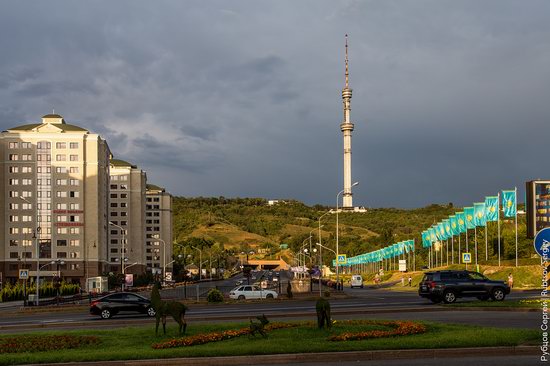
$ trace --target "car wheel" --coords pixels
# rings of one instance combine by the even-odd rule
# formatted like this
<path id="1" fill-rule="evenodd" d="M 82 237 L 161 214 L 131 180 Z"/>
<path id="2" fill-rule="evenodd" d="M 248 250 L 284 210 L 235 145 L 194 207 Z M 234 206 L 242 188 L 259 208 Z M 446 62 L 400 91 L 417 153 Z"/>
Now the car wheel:
<path id="1" fill-rule="evenodd" d="M 266 297 L 267 299 L 271 299 L 274 298 L 273 294 L 267 294 Z"/>
<path id="2" fill-rule="evenodd" d="M 107 309 L 103 309 L 100 314 L 102 319 L 108 319 L 112 317 L 112 313 L 111 310 Z"/>
<path id="3" fill-rule="evenodd" d="M 497 288 L 493 290 L 491 296 L 493 300 L 498 301 L 503 301 L 505 297 L 505 295 L 504 290 L 500 288 Z"/>
<path id="4" fill-rule="evenodd" d="M 444 302 L 448 304 L 452 303 L 456 301 L 456 296 L 454 292 L 452 291 L 446 291 L 443 296 L 443 298 Z"/>
<path id="5" fill-rule="evenodd" d="M 245 298 L 245 296 L 243 295 L 239 295 L 238 298 L 238 300 L 244 300 Z"/>
<path id="6" fill-rule="evenodd" d="M 488 298 L 491 296 L 485 295 L 480 295 L 482 296 L 477 296 L 477 299 L 482 301 L 486 301 L 490 299 Z"/>
<path id="7" fill-rule="evenodd" d="M 432 303 L 436 303 L 436 304 L 441 302 L 442 300 L 438 297 L 431 297 L 429 298 Z"/>
<path id="8" fill-rule="evenodd" d="M 154 308 L 152 307 L 148 307 L 147 310 L 147 315 L 151 317 L 152 317 L 156 316 L 156 312 Z"/>

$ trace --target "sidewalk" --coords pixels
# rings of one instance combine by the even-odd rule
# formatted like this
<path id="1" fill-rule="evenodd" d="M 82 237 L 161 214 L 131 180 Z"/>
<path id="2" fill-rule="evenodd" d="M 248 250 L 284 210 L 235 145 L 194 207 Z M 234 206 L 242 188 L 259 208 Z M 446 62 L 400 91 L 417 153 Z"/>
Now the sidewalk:
<path id="1" fill-rule="evenodd" d="M 228 366 L 299 363 L 317 363 L 322 364 L 344 362 L 355 362 L 373 360 L 401 360 L 425 358 L 443 359 L 460 358 L 479 356 L 486 357 L 532 355 L 534 360 L 538 360 L 541 353 L 539 346 L 513 346 L 508 347 L 459 348 L 443 349 L 384 350 L 376 351 L 362 351 L 340 352 L 284 354 L 211 357 L 179 358 L 172 358 L 137 360 L 104 361 L 90 362 L 79 362 L 78 365 L 97 366 L 126 366 L 130 365 L 147 366 L 155 366 L 159 365 L 168 366 L 185 365 L 194 366 Z M 44 363 L 39 366 L 72 366 L 76 363 L 58 363 L 48 364 Z"/>

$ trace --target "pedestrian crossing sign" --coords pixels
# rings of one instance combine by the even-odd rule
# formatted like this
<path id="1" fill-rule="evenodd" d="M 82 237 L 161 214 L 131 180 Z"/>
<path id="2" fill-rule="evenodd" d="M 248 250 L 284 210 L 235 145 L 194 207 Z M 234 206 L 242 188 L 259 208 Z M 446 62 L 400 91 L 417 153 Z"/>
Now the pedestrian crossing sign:
<path id="1" fill-rule="evenodd" d="M 28 279 L 29 277 L 29 270 L 27 269 L 20 269 L 19 272 L 19 279 Z"/>
<path id="2" fill-rule="evenodd" d="M 462 253 L 462 262 L 466 264 L 469 263 L 471 263 L 471 253 Z"/>
<path id="3" fill-rule="evenodd" d="M 338 262 L 339 266 L 341 264 L 346 264 L 347 262 L 347 255 L 345 254 L 339 254 L 338 257 Z"/>

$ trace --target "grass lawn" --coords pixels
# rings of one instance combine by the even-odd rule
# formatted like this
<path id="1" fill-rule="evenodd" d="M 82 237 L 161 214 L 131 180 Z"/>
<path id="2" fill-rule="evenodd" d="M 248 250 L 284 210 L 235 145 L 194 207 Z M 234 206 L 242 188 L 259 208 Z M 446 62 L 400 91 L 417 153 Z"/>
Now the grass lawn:
<path id="1" fill-rule="evenodd" d="M 527 299 L 525 300 L 515 300 L 493 301 L 480 301 L 460 302 L 452 304 L 443 304 L 443 306 L 450 307 L 483 307 L 506 308 L 517 308 L 538 309 L 542 309 L 542 305 L 540 300 L 534 299 Z"/>
<path id="2" fill-rule="evenodd" d="M 509 346 L 528 344 L 536 344 L 540 339 L 540 331 L 527 329 L 501 329 L 425 322 L 428 331 L 423 334 L 353 341 L 335 342 L 326 340 L 328 336 L 348 332 L 383 329 L 384 326 L 374 325 L 348 324 L 344 322 L 336 322 L 331 331 L 318 329 L 310 323 L 293 328 L 280 329 L 270 332 L 268 339 L 256 338 L 251 339 L 247 336 L 195 346 L 155 350 L 151 344 L 177 338 L 175 323 L 170 322 L 167 336 L 154 336 L 154 326 L 124 328 L 111 330 L 56 331 L 32 333 L 50 337 L 63 334 L 82 335 L 93 335 L 99 337 L 102 342 L 98 345 L 66 350 L 30 353 L 2 354 L 0 358 L 0 365 L 9 365 L 26 363 L 113 360 L 180 357 L 197 357 L 264 354 L 364 350 L 467 347 Z M 248 327 L 247 323 L 190 325 L 188 329 L 188 335 Z M 5 338 L 14 337 L 13 335 L 1 335 L 0 342 Z"/>

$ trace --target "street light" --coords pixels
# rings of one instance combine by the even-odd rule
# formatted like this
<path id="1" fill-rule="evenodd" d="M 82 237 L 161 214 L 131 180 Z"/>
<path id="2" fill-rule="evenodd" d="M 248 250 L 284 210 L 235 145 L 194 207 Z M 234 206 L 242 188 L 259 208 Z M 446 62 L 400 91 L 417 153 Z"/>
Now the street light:
<path id="1" fill-rule="evenodd" d="M 40 273 L 40 259 L 39 244 L 38 235 L 40 232 L 40 228 L 38 218 L 38 210 L 36 210 L 36 227 L 34 231 L 33 238 L 35 239 L 36 251 L 37 270 L 36 277 L 36 306 L 40 305 L 39 304 L 39 295 Z M 20 199 L 29 204 L 32 205 L 30 201 L 25 198 L 21 196 L 19 196 Z"/>
<path id="2" fill-rule="evenodd" d="M 155 239 L 156 239 L 162 242 L 163 244 L 163 283 L 166 279 L 166 242 L 157 235 L 156 235 Z"/>
<path id="3" fill-rule="evenodd" d="M 335 254 L 336 256 L 336 266 L 337 286 L 338 290 L 340 285 L 339 278 L 339 262 L 338 258 L 339 254 L 339 222 L 338 218 L 339 208 L 339 195 L 343 193 L 346 189 L 339 191 L 336 197 L 336 250 Z M 351 187 L 357 186 L 360 182 L 356 182 L 351 185 Z"/>
<path id="4" fill-rule="evenodd" d="M 192 248 L 199 251 L 199 282 L 202 278 L 202 250 L 198 248 L 191 246 L 191 248 Z"/>
<path id="5" fill-rule="evenodd" d="M 124 265 L 125 257 L 124 259 L 125 245 L 125 229 L 118 225 L 113 223 L 114 222 L 109 221 L 109 224 L 118 228 L 122 231 L 122 242 L 121 259 L 120 257 L 121 265 L 121 272 L 123 276 L 124 278 L 125 276 L 125 269 Z M 125 279 L 124 279 L 121 286 L 121 290 L 124 291 L 124 283 Z"/>
<path id="6" fill-rule="evenodd" d="M 319 277 L 319 292 L 320 298 L 322 295 L 322 280 L 321 282 L 323 269 L 322 266 L 322 254 L 321 250 L 319 250 L 320 266 L 321 274 Z M 332 210 L 329 210 L 329 211 L 325 213 L 318 218 L 318 230 L 319 240 L 320 244 L 322 240 L 321 233 L 321 218 L 330 213 L 332 213 Z"/>

